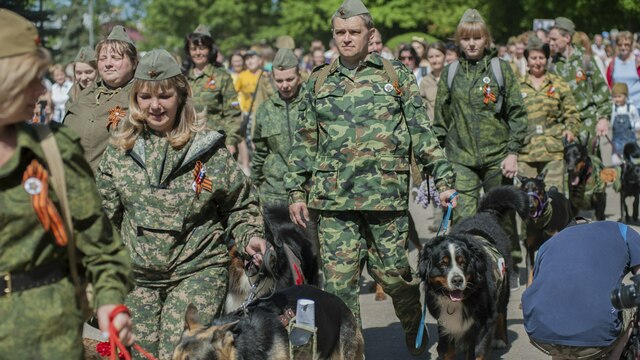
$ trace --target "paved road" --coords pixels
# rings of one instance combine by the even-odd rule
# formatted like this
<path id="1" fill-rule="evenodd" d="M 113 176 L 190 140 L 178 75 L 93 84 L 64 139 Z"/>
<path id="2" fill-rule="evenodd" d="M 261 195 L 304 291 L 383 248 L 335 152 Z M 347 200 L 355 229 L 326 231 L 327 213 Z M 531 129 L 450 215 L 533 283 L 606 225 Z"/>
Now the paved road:
<path id="1" fill-rule="evenodd" d="M 380 302 L 374 301 L 374 294 L 368 293 L 367 289 L 372 280 L 366 275 L 360 298 L 362 311 L 367 360 L 437 359 L 436 345 L 437 337 L 437 331 L 434 319 L 428 314 L 427 319 L 428 330 L 431 336 L 428 347 L 429 352 L 419 357 L 414 357 L 409 354 L 405 346 L 404 335 L 397 319 L 390 299 Z M 525 287 L 521 287 L 520 289 L 512 292 L 508 310 L 508 332 L 510 347 L 502 351 L 494 351 L 492 359 L 535 360 L 546 360 L 550 359 L 530 344 L 524 330 L 522 312 L 520 308 L 520 299 Z M 420 237 L 423 242 L 435 235 L 426 228 L 433 222 L 432 208 L 424 210 L 419 206 L 412 204 L 410 210 L 415 217 Z M 607 220 L 620 220 L 619 195 L 609 186 L 607 190 L 607 206 L 606 210 Z M 605 144 L 602 148 L 606 166 L 610 161 L 610 147 Z M 415 267 L 418 254 L 415 249 L 410 251 L 410 260 Z M 520 264 L 521 283 L 524 283 L 525 277 L 524 264 Z M 640 230 L 638 226 L 633 226 L 636 230 Z"/>

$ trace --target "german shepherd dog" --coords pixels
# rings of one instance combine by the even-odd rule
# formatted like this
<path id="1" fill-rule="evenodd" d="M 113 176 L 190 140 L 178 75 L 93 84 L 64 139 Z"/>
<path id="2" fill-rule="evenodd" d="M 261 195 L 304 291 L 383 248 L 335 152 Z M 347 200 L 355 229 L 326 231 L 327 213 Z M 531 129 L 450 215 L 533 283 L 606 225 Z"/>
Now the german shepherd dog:
<path id="1" fill-rule="evenodd" d="M 173 354 L 172 360 L 290 360 L 289 338 L 287 327 L 288 323 L 295 314 L 297 299 L 309 299 L 314 301 L 315 313 L 315 324 L 317 328 L 317 359 L 348 360 L 359 360 L 363 358 L 364 342 L 360 328 L 348 307 L 336 296 L 307 285 L 301 285 L 288 288 L 275 294 L 269 299 L 259 300 L 249 305 L 245 314 L 241 311 L 226 315 L 210 324 L 200 324 L 196 307 L 191 303 L 187 309 L 185 317 L 185 331 Z M 306 352 L 295 357 L 297 359 L 312 359 L 312 354 Z"/>
<path id="2" fill-rule="evenodd" d="M 624 145 L 623 156 L 624 161 L 621 168 L 621 186 L 620 197 L 621 215 L 626 223 L 633 221 L 634 223 L 638 223 L 638 213 L 640 202 L 640 147 L 635 143 L 628 143 Z M 633 197 L 633 202 L 632 215 L 630 215 L 625 201 L 627 197 Z"/>
<path id="3" fill-rule="evenodd" d="M 511 210 L 515 210 L 523 219 L 527 217 L 528 203 L 527 196 L 514 186 L 501 186 L 491 190 L 481 202 L 476 215 L 466 218 L 454 226 L 449 234 L 436 237 L 426 244 L 419 258 L 419 273 L 426 296 L 426 301 L 429 311 L 438 321 L 438 330 L 439 338 L 437 348 L 439 359 L 451 360 L 455 359 L 457 350 L 466 352 L 466 359 L 489 359 L 492 346 L 502 349 L 508 345 L 506 315 L 510 292 L 508 273 L 513 269 L 510 251 L 510 240 L 500 225 L 498 220 Z"/>
<path id="4" fill-rule="evenodd" d="M 572 208 L 573 214 L 577 214 L 581 210 L 595 210 L 595 218 L 600 221 L 605 219 L 606 195 L 603 189 L 589 189 L 588 181 L 594 182 L 599 177 L 599 173 L 602 168 L 600 161 L 595 161 L 593 156 L 590 155 L 587 145 L 589 142 L 589 136 L 585 144 L 579 140 L 569 144 L 564 139 L 564 158 L 569 181 L 569 198 Z M 591 197 L 585 197 L 585 193 L 592 193 Z"/>
<path id="5" fill-rule="evenodd" d="M 534 178 L 530 178 L 518 176 L 521 185 L 520 189 L 527 194 L 529 201 L 529 215 L 526 220 L 526 236 L 524 245 L 527 251 L 527 264 L 528 274 L 527 287 L 531 284 L 533 276 L 533 268 L 535 261 L 535 255 L 542 244 L 552 236 L 566 227 L 573 217 L 569 200 L 555 187 L 551 187 L 548 192 L 545 189 L 545 180 L 546 172 L 542 172 Z"/>
<path id="6" fill-rule="evenodd" d="M 289 216 L 288 208 L 282 207 L 265 207 L 264 211 L 265 227 L 265 235 L 268 245 L 267 253 L 263 258 L 263 266 L 259 269 L 252 268 L 252 264 L 249 262 L 249 271 L 245 271 L 244 265 L 245 261 L 239 257 L 235 248 L 231 248 L 232 259 L 229 270 L 229 286 L 225 306 L 225 312 L 229 313 L 238 309 L 249 296 L 251 289 L 251 284 L 259 283 L 255 293 L 258 297 L 267 296 L 273 292 L 287 288 L 294 285 L 307 284 L 317 284 L 318 268 L 318 263 L 312 248 L 312 240 L 306 231 L 292 223 Z"/>

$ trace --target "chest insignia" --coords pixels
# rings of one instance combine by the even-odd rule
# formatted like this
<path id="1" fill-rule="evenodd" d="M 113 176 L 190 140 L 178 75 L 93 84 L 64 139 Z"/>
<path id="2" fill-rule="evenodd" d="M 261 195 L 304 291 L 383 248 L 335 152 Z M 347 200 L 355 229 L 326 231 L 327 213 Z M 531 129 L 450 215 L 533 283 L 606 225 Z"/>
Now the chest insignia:
<path id="1" fill-rule="evenodd" d="M 492 91 L 488 83 L 483 86 L 483 93 L 484 97 L 483 101 L 485 105 L 489 103 L 490 101 L 495 103 L 497 100 L 496 96 L 495 95 Z"/>
<path id="2" fill-rule="evenodd" d="M 523 99 L 527 97 L 527 93 L 525 92 L 521 92 L 521 96 Z"/>
<path id="3" fill-rule="evenodd" d="M 483 83 L 486 84 L 490 84 L 491 81 L 489 77 L 484 77 L 483 79 Z"/>
<path id="4" fill-rule="evenodd" d="M 210 90 L 214 90 L 216 87 L 216 83 L 215 76 L 213 75 L 211 75 L 207 80 L 204 86 L 204 88 Z"/>
<path id="5" fill-rule="evenodd" d="M 554 96 L 556 92 L 555 87 L 551 84 L 547 92 L 547 96 L 549 97 L 553 97 Z"/>
<path id="6" fill-rule="evenodd" d="M 586 76 L 586 75 L 583 70 L 579 69 L 576 72 L 576 83 L 581 83 L 579 82 L 584 81 L 587 79 Z"/>
<path id="7" fill-rule="evenodd" d="M 120 106 L 116 106 L 116 107 L 109 110 L 109 113 L 107 125 L 107 130 L 115 129 L 119 126 L 118 125 L 122 118 L 126 117 L 126 111 L 121 108 Z"/>
<path id="8" fill-rule="evenodd" d="M 388 83 L 384 85 L 384 90 L 389 93 L 394 90 L 394 88 L 392 84 Z"/>
<path id="9" fill-rule="evenodd" d="M 209 192 L 212 192 L 212 184 L 211 180 L 206 177 L 206 171 L 202 163 L 203 162 L 198 161 L 195 166 L 194 171 L 193 169 L 194 180 L 192 184 L 192 188 L 195 192 L 198 198 L 203 189 Z"/>

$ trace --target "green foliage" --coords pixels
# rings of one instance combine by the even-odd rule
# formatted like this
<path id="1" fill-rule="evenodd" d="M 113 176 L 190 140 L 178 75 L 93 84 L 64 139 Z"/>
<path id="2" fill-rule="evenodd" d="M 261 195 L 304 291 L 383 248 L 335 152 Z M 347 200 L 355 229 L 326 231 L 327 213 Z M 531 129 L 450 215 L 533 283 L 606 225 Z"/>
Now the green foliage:
<path id="1" fill-rule="evenodd" d="M 425 33 L 417 32 L 411 32 L 407 33 L 401 34 L 384 41 L 384 45 L 388 47 L 392 50 L 395 50 L 399 45 L 404 43 L 409 44 L 414 36 L 417 37 L 421 37 L 425 39 L 428 43 L 432 43 L 439 40 L 438 38 L 432 36 Z"/>

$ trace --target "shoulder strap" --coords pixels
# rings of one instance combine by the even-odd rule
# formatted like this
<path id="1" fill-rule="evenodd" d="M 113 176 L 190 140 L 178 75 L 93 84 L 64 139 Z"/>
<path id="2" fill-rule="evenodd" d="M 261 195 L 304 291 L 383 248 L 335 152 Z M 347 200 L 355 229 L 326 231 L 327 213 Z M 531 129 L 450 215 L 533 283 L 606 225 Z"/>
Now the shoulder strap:
<path id="1" fill-rule="evenodd" d="M 88 304 L 86 300 L 85 290 L 79 275 L 75 241 L 72 219 L 68 201 L 67 190 L 65 178 L 63 161 L 55 139 L 49 125 L 38 125 L 34 126 L 46 159 L 50 172 L 51 183 L 58 197 L 61 206 L 62 216 L 65 222 L 68 239 L 67 249 L 69 265 L 69 268 L 76 291 L 83 313 L 86 314 L 90 312 Z"/>
<path id="2" fill-rule="evenodd" d="M 454 60 L 449 66 L 447 80 L 447 86 L 449 90 L 451 89 L 453 81 L 459 65 L 459 60 Z"/>
<path id="3" fill-rule="evenodd" d="M 330 69 L 333 63 L 332 61 L 332 63 L 324 66 L 319 70 L 318 71 L 318 76 L 317 76 L 314 88 L 314 94 L 317 94 L 329 75 Z M 336 60 L 333 61 L 337 61 L 337 58 Z"/>
<path id="4" fill-rule="evenodd" d="M 504 102 L 504 79 L 502 71 L 500 64 L 500 59 L 497 57 L 493 57 L 490 63 L 491 69 L 496 80 L 499 88 L 495 109 L 495 113 L 499 115 L 502 111 L 502 107 Z"/>
<path id="5" fill-rule="evenodd" d="M 397 72 L 393 66 L 393 65 L 388 59 L 382 58 L 381 58 L 385 72 L 386 72 L 392 83 L 399 83 L 399 78 Z"/>

